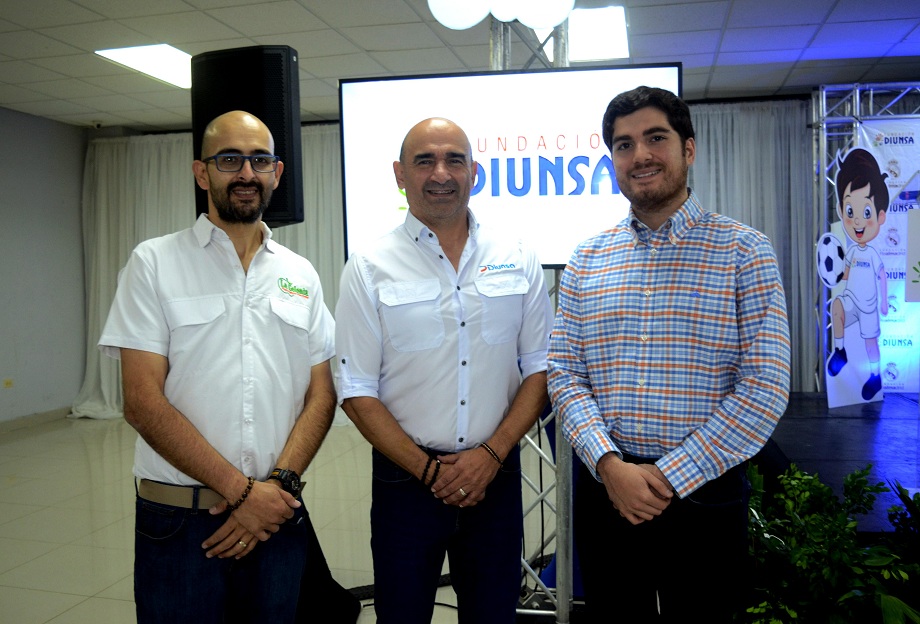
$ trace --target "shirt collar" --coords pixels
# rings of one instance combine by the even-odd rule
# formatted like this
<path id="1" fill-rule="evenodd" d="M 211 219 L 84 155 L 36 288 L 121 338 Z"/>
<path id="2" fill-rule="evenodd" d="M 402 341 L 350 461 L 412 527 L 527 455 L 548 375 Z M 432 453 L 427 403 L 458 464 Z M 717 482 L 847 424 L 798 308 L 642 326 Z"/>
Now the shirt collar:
<path id="1" fill-rule="evenodd" d="M 226 233 L 211 222 L 208 218 L 206 213 L 200 214 L 193 227 L 193 231 L 196 239 L 200 247 L 204 247 L 208 245 L 213 238 L 217 236 L 228 238 Z M 272 240 L 272 230 L 263 222 L 259 222 L 262 229 L 262 246 L 268 251 L 275 253 L 274 246 L 279 244 Z"/>
<path id="2" fill-rule="evenodd" d="M 688 188 L 689 197 L 668 219 L 663 226 L 662 231 L 666 232 L 671 243 L 675 244 L 684 237 L 689 230 L 703 217 L 704 211 L 696 195 Z M 633 238 L 634 242 L 638 243 L 640 230 L 645 231 L 644 239 L 648 238 L 651 233 L 648 227 L 635 216 L 631 208 L 627 219 Z"/>
<path id="3" fill-rule="evenodd" d="M 407 214 L 404 226 L 411 237 L 416 241 L 428 241 L 433 244 L 437 244 L 437 235 L 413 215 L 411 211 L 407 211 Z M 480 225 L 471 210 L 467 208 L 467 216 L 469 227 L 469 234 L 470 238 L 476 239 Z M 429 236 L 430 232 L 434 236 Z"/>

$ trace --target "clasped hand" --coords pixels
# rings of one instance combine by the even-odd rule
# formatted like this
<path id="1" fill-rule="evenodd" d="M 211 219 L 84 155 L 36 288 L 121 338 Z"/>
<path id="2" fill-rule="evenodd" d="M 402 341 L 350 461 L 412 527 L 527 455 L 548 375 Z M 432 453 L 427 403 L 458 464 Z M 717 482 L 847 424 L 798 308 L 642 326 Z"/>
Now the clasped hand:
<path id="1" fill-rule="evenodd" d="M 654 464 L 629 464 L 610 452 L 598 462 L 597 468 L 608 494 L 609 499 L 622 516 L 635 525 L 651 520 L 661 514 L 670 503 L 673 496 L 672 488 L 663 474 Z"/>
<path id="2" fill-rule="evenodd" d="M 432 485 L 431 490 L 435 497 L 440 499 L 446 504 L 462 507 L 472 507 L 484 499 L 487 486 L 494 479 L 499 467 L 498 463 L 483 450 L 470 449 L 449 455 L 439 456 L 441 467 L 437 481 Z"/>
<path id="3" fill-rule="evenodd" d="M 202 548 L 206 550 L 206 557 L 233 558 L 238 559 L 252 552 L 258 542 L 268 540 L 273 533 L 277 532 L 283 523 L 294 515 L 294 510 L 302 504 L 291 495 L 272 483 L 256 481 L 245 502 L 230 514 L 225 523 L 206 540 L 202 543 Z M 213 515 L 224 513 L 228 506 L 228 501 L 222 501 L 208 510 Z"/>

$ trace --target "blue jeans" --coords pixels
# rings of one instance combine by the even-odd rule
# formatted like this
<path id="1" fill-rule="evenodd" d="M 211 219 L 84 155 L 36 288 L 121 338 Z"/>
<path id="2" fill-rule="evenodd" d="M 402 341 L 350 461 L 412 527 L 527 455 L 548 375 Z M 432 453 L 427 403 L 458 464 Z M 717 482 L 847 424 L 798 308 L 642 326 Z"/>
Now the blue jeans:
<path id="1" fill-rule="evenodd" d="M 136 498 L 135 568 L 135 599 L 138 624 L 161 623 L 227 624 L 232 623 L 293 623 L 306 559 L 307 533 L 304 517 L 305 507 L 295 509 L 295 515 L 265 542 L 261 542 L 246 556 L 239 560 L 232 559 L 207 558 L 201 544 L 227 520 L 228 513 L 213 516 L 206 510 L 193 510 L 164 505 Z"/>
<path id="2" fill-rule="evenodd" d="M 373 499 L 371 512 L 372 546 L 375 580 L 374 601 L 378 624 L 430 624 L 445 553 L 449 558 L 451 582 L 457 595 L 459 624 L 514 624 L 521 585 L 521 560 L 523 525 L 519 448 L 515 447 L 492 483 L 488 486 L 484 500 L 469 508 L 450 506 L 435 498 L 428 487 L 374 449 L 373 454 Z"/>

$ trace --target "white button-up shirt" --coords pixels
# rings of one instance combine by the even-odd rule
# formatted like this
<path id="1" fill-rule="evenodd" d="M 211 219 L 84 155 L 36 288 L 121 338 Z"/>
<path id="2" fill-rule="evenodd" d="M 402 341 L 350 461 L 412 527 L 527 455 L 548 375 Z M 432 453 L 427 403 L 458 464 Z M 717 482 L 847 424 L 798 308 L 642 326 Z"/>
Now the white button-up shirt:
<path id="1" fill-rule="evenodd" d="M 229 237 L 202 215 L 193 228 L 140 243 L 119 276 L 118 290 L 98 345 L 105 354 L 118 358 L 122 347 L 156 353 L 169 358 L 164 394 L 173 406 L 185 415 L 212 446 L 243 473 L 264 480 L 272 470 L 303 407 L 312 367 L 334 356 L 334 321 L 325 305 L 317 273 L 309 261 L 271 240 L 271 230 L 263 225 L 264 241 L 245 273 Z M 184 486 L 197 483 L 171 465 L 139 437 L 136 443 L 135 476 Z"/>
<path id="2" fill-rule="evenodd" d="M 405 223 L 386 235 L 370 249 L 352 255 L 344 269 L 336 312 L 337 383 L 340 400 L 361 396 L 377 397 L 395 417 L 404 431 L 419 445 L 450 452 L 471 448 L 489 439 L 505 416 L 523 378 L 546 369 L 547 343 L 553 315 L 540 264 L 535 254 L 513 240 L 503 240 L 482 229 L 469 212 L 470 234 L 456 271 L 433 233 L 409 212 Z"/>

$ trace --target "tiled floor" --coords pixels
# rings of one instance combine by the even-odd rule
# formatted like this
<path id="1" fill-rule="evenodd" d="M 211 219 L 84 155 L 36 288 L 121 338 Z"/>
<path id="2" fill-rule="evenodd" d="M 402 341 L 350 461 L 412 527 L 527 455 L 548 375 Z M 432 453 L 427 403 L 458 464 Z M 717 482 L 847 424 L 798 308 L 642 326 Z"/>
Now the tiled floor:
<path id="1" fill-rule="evenodd" d="M 131 472 L 136 434 L 123 420 L 102 421 L 61 419 L 0 422 L 0 624 L 131 624 L 135 623 L 132 586 L 134 489 Z M 920 423 L 917 395 L 891 395 L 880 403 L 828 410 L 822 395 L 795 395 L 773 438 L 785 456 L 807 471 L 819 473 L 828 484 L 839 488 L 844 475 L 871 462 L 877 479 L 897 478 L 908 488 L 920 485 L 918 458 Z M 372 584 L 369 523 L 370 495 L 370 447 L 353 426 L 343 424 L 334 426 L 306 476 L 304 498 L 333 575 L 345 588 L 365 589 Z M 541 539 L 541 523 L 548 534 L 554 529 L 554 513 L 544 506 L 541 513 L 529 513 L 525 521 L 526 548 L 529 557 Z M 883 511 L 894 501 L 885 497 L 876 504 L 877 514 L 860 522 L 865 530 L 890 530 Z M 541 480 L 534 451 L 522 453 L 525 474 L 535 482 Z M 432 624 L 456 623 L 456 611 L 449 606 L 437 606 Z M 450 587 L 443 587 L 437 602 L 454 606 L 457 601 Z M 371 604 L 363 609 L 358 623 L 369 624 L 376 621 Z M 525 510 L 535 502 L 538 496 L 525 484 Z M 554 479 L 544 467 L 544 483 Z M 554 551 L 550 539 L 545 551 Z"/>
<path id="2" fill-rule="evenodd" d="M 134 624 L 133 561 L 134 487 L 131 472 L 136 434 L 123 420 L 100 421 L 61 419 L 45 422 L 24 420 L 0 424 L 0 624 Z M 334 578 L 346 588 L 361 588 L 373 584 L 369 539 L 370 477 L 370 447 L 357 430 L 347 423 L 334 426 L 306 476 L 304 498 Z M 449 606 L 437 606 L 432 624 L 456 623 L 456 611 Z M 451 587 L 442 587 L 437 600 L 446 605 L 457 604 Z M 526 524 L 528 533 L 538 536 L 539 515 L 531 514 Z M 372 605 L 366 605 L 358 622 L 364 624 L 375 622 Z M 552 529 L 553 513 L 546 513 L 546 522 Z M 525 506 L 535 497 L 525 494 Z"/>

